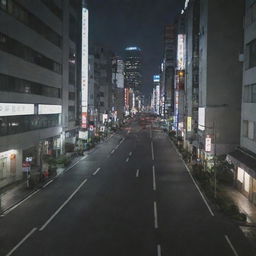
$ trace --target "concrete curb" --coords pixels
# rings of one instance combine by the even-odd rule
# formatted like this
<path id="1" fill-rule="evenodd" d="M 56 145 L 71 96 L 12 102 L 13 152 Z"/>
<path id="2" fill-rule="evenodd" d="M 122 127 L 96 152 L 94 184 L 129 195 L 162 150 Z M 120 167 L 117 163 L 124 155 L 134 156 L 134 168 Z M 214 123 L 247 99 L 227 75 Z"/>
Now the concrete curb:
<path id="1" fill-rule="evenodd" d="M 40 190 L 45 188 L 46 187 L 45 185 L 52 182 L 53 181 L 57 178 L 63 175 L 74 167 L 81 161 L 87 158 L 87 156 L 91 154 L 97 150 L 97 146 L 104 143 L 109 141 L 116 133 L 117 132 L 114 132 L 104 140 L 96 145 L 95 147 L 91 149 L 86 152 L 86 155 L 82 156 L 75 162 L 69 166 L 65 168 L 58 173 L 54 176 L 50 177 L 42 182 L 42 183 L 37 184 L 32 190 L 27 193 L 19 200 L 14 203 L 10 206 L 5 209 L 0 211 L 0 217 L 4 217 L 4 214 L 14 207 L 19 204 L 27 198 L 37 191 L 39 192 Z"/>

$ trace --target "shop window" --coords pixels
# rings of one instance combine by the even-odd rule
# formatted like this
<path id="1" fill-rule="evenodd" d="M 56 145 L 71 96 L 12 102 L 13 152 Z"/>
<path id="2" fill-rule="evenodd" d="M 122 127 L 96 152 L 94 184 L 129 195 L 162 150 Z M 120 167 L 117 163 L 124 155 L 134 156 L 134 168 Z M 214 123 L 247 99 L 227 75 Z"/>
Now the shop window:
<path id="1" fill-rule="evenodd" d="M 62 70 L 62 68 L 61 64 L 57 63 L 53 60 L 35 51 L 31 48 L 12 38 L 2 33 L 0 33 L 0 50 L 1 50 L 10 54 L 12 54 L 27 61 L 38 65 L 55 72 L 60 74 Z"/>
<path id="2" fill-rule="evenodd" d="M 248 138 L 252 140 L 254 139 L 254 122 L 250 121 L 248 123 Z"/>
<path id="3" fill-rule="evenodd" d="M 256 66 L 256 39 L 247 44 L 246 49 L 245 68 L 248 69 L 252 68 Z"/>
<path id="4" fill-rule="evenodd" d="M 58 18 L 62 19 L 62 14 L 63 16 L 62 10 L 53 2 L 55 1 L 49 0 L 42 0 L 43 3 L 51 10 L 53 14 L 57 16 Z"/>
<path id="5" fill-rule="evenodd" d="M 30 81 L 14 77 L 6 75 L 0 74 L 0 91 L 4 91 L 29 94 L 43 95 L 41 96 L 60 98 L 61 89 L 52 87 L 42 84 L 37 83 Z"/>
<path id="6" fill-rule="evenodd" d="M 0 8 L 24 24 L 29 27 L 54 44 L 59 47 L 61 47 L 61 43 L 62 39 L 61 36 L 54 31 L 47 25 L 26 9 L 21 5 L 18 2 L 20 1 L 8 0 L 0 0 Z"/>
<path id="7" fill-rule="evenodd" d="M 244 88 L 244 102 L 249 103 L 256 103 L 256 84 L 252 84 L 254 85 L 246 85 Z"/>
<path id="8" fill-rule="evenodd" d="M 256 21 L 256 3 L 252 4 L 247 10 L 247 11 L 245 19 L 245 23 L 246 27 L 250 25 L 254 22 Z"/>
<path id="9" fill-rule="evenodd" d="M 17 116 L 1 117 L 0 120 L 0 136 L 4 136 L 8 135 L 21 133 L 33 130 L 52 127 L 55 127 L 59 125 L 59 116 L 58 114 L 55 114 L 51 115 L 42 115 L 38 116 L 34 115 L 28 116 Z"/>
<path id="10" fill-rule="evenodd" d="M 244 190 L 249 193 L 250 187 L 250 177 L 245 171 L 244 176 Z"/>
<path id="11" fill-rule="evenodd" d="M 242 183 L 244 182 L 244 170 L 242 168 L 238 167 L 237 174 L 237 180 Z"/>
<path id="12" fill-rule="evenodd" d="M 243 120 L 243 135 L 244 137 L 248 137 L 248 120 Z"/>

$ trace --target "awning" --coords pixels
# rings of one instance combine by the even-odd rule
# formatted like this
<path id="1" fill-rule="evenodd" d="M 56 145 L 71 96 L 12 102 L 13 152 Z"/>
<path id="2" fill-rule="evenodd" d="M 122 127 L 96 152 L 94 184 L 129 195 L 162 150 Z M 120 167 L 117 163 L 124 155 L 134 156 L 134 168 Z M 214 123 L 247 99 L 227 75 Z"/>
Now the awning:
<path id="1" fill-rule="evenodd" d="M 227 160 L 232 162 L 234 165 L 238 166 L 243 169 L 251 176 L 255 178 L 256 178 L 256 155 L 252 153 L 250 153 L 241 149 L 238 149 L 232 152 L 227 155 Z"/>

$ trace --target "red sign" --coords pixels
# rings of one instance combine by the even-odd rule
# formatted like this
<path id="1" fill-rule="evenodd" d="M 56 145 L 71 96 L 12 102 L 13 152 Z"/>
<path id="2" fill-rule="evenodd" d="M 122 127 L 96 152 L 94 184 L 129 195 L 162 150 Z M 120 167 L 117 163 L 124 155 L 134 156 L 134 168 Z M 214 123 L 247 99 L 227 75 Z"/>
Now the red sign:
<path id="1" fill-rule="evenodd" d="M 87 114 L 88 113 L 84 112 L 82 114 L 82 126 L 81 124 L 82 128 L 87 128 Z"/>

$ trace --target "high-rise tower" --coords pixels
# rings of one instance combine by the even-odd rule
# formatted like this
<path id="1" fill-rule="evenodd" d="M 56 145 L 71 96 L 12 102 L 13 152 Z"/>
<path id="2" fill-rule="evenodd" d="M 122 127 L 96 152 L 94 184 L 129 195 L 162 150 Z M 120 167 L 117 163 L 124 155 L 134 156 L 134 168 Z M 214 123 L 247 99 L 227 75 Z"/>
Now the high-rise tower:
<path id="1" fill-rule="evenodd" d="M 140 48 L 138 47 L 127 47 L 125 50 L 125 87 L 127 88 L 131 88 L 136 92 L 141 92 L 142 82 L 142 53 Z"/>

